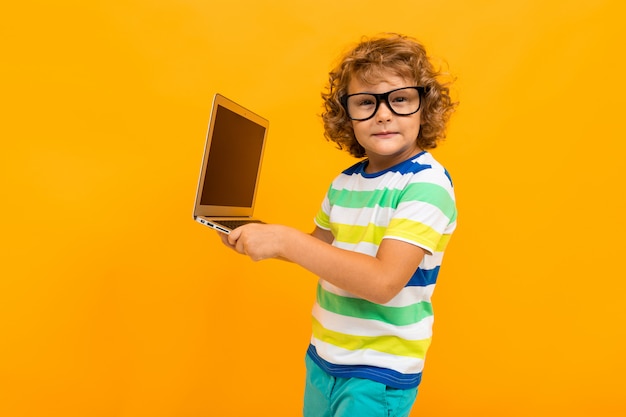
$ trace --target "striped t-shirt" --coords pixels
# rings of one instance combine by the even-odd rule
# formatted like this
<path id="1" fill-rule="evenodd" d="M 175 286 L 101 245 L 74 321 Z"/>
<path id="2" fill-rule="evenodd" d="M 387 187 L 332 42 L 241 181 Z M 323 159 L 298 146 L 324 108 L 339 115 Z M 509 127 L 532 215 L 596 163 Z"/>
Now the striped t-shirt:
<path id="1" fill-rule="evenodd" d="M 364 172 L 368 161 L 361 161 L 343 172 L 333 181 L 314 222 L 321 228 L 331 231 L 334 237 L 333 246 L 369 255 L 375 256 L 382 239 L 398 239 L 423 248 L 427 252 L 423 260 L 404 288 L 387 304 L 378 304 L 365 300 L 320 279 L 313 311 L 313 329 L 308 354 L 320 367 L 332 376 L 366 378 L 400 389 L 415 388 L 420 382 L 426 353 L 431 341 L 433 317 L 431 299 L 445 248 L 456 225 L 457 211 L 452 183 L 446 170 L 427 152 L 422 152 L 416 156 L 382 172 L 371 174 Z"/>

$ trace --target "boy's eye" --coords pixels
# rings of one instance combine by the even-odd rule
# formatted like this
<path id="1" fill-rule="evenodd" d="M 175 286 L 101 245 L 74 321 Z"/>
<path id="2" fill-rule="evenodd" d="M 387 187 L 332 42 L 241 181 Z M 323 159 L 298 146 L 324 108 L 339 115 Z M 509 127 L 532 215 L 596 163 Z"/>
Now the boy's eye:
<path id="1" fill-rule="evenodd" d="M 359 100 L 357 104 L 360 106 L 370 106 L 375 104 L 375 100 L 373 98 L 369 97 L 364 97 Z"/>
<path id="2" fill-rule="evenodd" d="M 401 103 L 405 102 L 409 100 L 408 97 L 402 96 L 397 96 L 392 98 L 391 97 L 392 102 L 397 103 Z"/>

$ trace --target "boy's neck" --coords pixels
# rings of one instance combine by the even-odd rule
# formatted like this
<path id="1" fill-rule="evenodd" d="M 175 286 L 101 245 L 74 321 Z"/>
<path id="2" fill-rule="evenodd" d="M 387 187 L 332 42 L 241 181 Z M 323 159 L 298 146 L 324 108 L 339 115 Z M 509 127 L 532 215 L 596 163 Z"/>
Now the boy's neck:
<path id="1" fill-rule="evenodd" d="M 364 169 L 365 173 L 370 174 L 374 174 L 388 169 L 401 163 L 411 159 L 415 157 L 424 151 L 422 149 L 418 149 L 402 157 L 399 156 L 395 158 L 384 158 L 372 157 L 368 155 L 367 163 Z"/>

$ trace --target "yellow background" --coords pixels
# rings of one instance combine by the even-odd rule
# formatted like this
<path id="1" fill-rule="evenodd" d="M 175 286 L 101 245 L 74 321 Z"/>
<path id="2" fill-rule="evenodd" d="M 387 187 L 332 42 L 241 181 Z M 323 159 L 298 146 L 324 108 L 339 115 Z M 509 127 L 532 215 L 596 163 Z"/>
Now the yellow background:
<path id="1" fill-rule="evenodd" d="M 192 221 L 191 213 L 211 98 L 217 91 L 270 118 L 271 124 L 258 204 L 258 216 L 308 231 L 330 180 L 353 160 L 322 139 L 320 94 L 336 56 L 363 35 L 395 30 L 422 39 L 433 56 L 445 59 L 458 79 L 453 93 L 462 103 L 450 126 L 448 140 L 434 152 L 454 176 L 460 213 L 459 228 L 451 242 L 435 296 L 435 332 L 414 416 L 626 416 L 625 221 L 624 7 L 620 0 L 438 1 L 234 1 L 150 0 L 72 1 L 14 1 L 3 7 L 0 28 L 1 162 L 0 275 L 0 416 L 297 416 L 301 406 L 304 353 L 308 342 L 315 277 L 293 265 L 272 261 L 254 263 L 223 248 L 216 234 Z"/>

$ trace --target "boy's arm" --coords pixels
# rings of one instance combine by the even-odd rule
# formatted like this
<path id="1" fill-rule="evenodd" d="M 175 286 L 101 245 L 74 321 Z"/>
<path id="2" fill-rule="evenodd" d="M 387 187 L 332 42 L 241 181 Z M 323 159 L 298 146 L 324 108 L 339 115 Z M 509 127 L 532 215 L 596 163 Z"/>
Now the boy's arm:
<path id="1" fill-rule="evenodd" d="M 316 238 L 329 244 L 333 243 L 334 237 L 330 230 L 326 230 L 316 226 L 311 235 L 312 236 Z"/>
<path id="2" fill-rule="evenodd" d="M 269 258 L 282 258 L 296 263 L 334 285 L 355 295 L 373 302 L 383 304 L 392 299 L 406 284 L 419 265 L 425 253 L 423 249 L 414 245 L 394 239 L 385 239 L 381 242 L 376 257 L 345 250 L 331 246 L 332 236 L 330 232 L 317 228 L 310 235 L 285 226 L 250 224 L 236 229 L 227 236 L 227 245 L 256 261 Z"/>
<path id="3" fill-rule="evenodd" d="M 334 238 L 332 234 L 329 230 L 325 230 L 321 228 L 316 226 L 314 230 L 313 230 L 310 235 L 320 240 L 329 244 L 333 242 Z M 220 232 L 216 232 L 221 239 L 224 244 L 234 250 L 237 250 L 235 244 L 231 244 L 229 240 L 228 235 Z M 290 260 L 280 256 L 277 256 L 274 258 L 286 261 L 291 262 Z"/>

